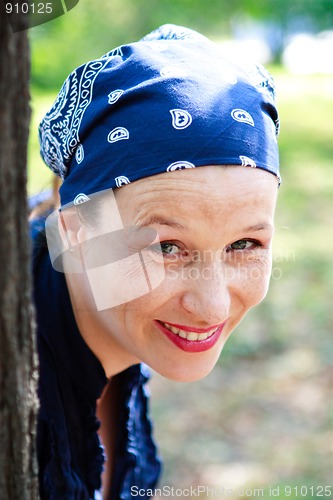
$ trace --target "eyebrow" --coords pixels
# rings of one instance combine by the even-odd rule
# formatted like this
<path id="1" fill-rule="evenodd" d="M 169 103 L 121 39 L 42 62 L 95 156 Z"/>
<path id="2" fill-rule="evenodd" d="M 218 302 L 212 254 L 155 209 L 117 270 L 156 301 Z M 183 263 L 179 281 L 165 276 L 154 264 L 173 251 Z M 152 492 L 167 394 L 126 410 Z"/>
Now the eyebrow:
<path id="1" fill-rule="evenodd" d="M 189 231 L 189 228 L 173 220 L 168 219 L 162 216 L 153 215 L 138 223 L 142 227 L 146 227 L 155 224 L 169 226 L 184 232 Z M 264 230 L 273 229 L 273 227 L 270 223 L 262 222 L 264 223 L 259 223 L 255 225 L 250 226 L 246 228 L 242 229 L 242 232 L 255 232 Z"/>
<path id="2" fill-rule="evenodd" d="M 243 229 L 244 232 L 254 232 L 264 230 L 272 230 L 273 228 L 272 224 L 264 222 L 263 222 Z"/>
<path id="3" fill-rule="evenodd" d="M 139 221 L 139 225 L 142 227 L 146 227 L 155 224 L 164 225 L 178 229 L 182 231 L 188 231 L 189 229 L 178 222 L 166 218 L 162 216 L 154 215 L 147 218 L 142 221 Z"/>

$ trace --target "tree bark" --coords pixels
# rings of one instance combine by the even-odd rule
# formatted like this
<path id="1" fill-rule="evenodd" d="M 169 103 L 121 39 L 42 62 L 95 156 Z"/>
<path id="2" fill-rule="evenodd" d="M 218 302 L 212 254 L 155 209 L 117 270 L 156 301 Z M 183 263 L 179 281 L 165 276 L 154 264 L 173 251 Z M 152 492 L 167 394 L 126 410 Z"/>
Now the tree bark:
<path id="1" fill-rule="evenodd" d="M 27 144 L 30 114 L 28 85 L 29 81 L 29 50 L 27 32 L 28 23 L 24 16 L 18 16 L 16 21 L 22 31 L 13 33 L 1 0 L 0 5 L 0 208 L 0 226 L 1 230 L 0 245 L 0 301 L 1 307 L 0 318 L 0 500 L 38 500 L 37 471 L 35 436 L 36 415 L 38 404 L 36 392 L 37 384 L 37 360 L 35 346 L 33 313 L 31 299 L 30 253 L 27 222 L 26 177 Z"/>

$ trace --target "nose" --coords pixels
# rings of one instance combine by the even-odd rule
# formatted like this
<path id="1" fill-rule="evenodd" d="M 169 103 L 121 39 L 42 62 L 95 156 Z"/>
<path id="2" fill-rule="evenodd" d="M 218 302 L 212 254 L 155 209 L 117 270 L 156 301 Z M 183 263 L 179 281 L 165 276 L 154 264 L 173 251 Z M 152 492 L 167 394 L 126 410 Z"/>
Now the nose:
<path id="1" fill-rule="evenodd" d="M 223 322 L 230 316 L 231 300 L 230 288 L 226 274 L 221 264 L 215 262 L 210 265 L 202 267 L 193 267 L 188 269 L 188 273 L 184 278 L 184 287 L 181 299 L 182 307 L 189 313 L 195 321 L 212 325 L 218 324 Z"/>

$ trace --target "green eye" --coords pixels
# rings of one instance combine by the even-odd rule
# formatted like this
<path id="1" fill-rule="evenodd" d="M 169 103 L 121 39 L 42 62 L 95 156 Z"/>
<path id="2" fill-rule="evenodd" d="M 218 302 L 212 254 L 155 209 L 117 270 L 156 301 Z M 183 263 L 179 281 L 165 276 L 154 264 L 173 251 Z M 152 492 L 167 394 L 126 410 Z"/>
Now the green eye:
<path id="1" fill-rule="evenodd" d="M 150 250 L 155 253 L 161 255 L 168 257 L 174 257 L 181 253 L 182 252 L 179 246 L 179 245 L 176 244 L 172 242 L 161 242 L 157 244 L 155 244 L 150 246 Z"/>
<path id="2" fill-rule="evenodd" d="M 248 240 L 238 240 L 230 245 L 230 249 L 231 248 L 235 250 L 241 250 L 246 249 L 248 244 L 251 243 L 253 243 Z"/>
<path id="3" fill-rule="evenodd" d="M 227 250 L 229 251 L 232 250 L 246 250 L 257 247 L 261 246 L 262 245 L 258 242 L 253 240 L 244 239 L 242 239 L 233 243 L 229 246 Z"/>
<path id="4" fill-rule="evenodd" d="M 161 242 L 160 245 L 162 253 L 166 255 L 174 255 L 180 252 L 180 250 L 178 246 L 172 243 L 164 242 L 166 243 Z"/>

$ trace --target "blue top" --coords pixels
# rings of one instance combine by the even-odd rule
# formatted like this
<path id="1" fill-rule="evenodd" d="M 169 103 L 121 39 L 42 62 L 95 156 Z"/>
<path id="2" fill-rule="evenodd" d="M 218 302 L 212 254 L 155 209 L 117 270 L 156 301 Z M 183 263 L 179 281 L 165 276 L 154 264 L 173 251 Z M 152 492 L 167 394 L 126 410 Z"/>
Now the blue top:
<path id="1" fill-rule="evenodd" d="M 31 223 L 31 233 L 34 241 L 33 262 L 35 303 L 36 307 L 38 344 L 40 368 L 39 388 L 40 406 L 38 420 L 37 447 L 39 467 L 40 495 L 42 500 L 85 500 L 97 498 L 101 485 L 101 476 L 104 459 L 103 450 L 97 433 L 99 422 L 96 417 L 96 402 L 108 382 L 102 365 L 85 343 L 76 325 L 64 276 L 53 269 L 50 262 L 44 234 L 44 220 L 40 218 Z M 160 472 L 160 463 L 151 434 L 152 429 L 148 414 L 148 397 L 145 387 L 149 374 L 146 365 L 134 365 L 116 376 L 120 391 L 115 449 L 116 458 L 113 468 L 110 500 L 131 499 L 131 486 L 145 489 L 154 488 Z"/>

